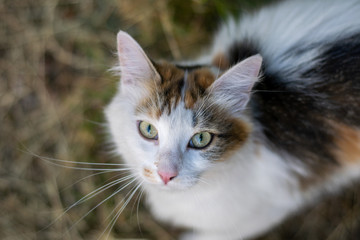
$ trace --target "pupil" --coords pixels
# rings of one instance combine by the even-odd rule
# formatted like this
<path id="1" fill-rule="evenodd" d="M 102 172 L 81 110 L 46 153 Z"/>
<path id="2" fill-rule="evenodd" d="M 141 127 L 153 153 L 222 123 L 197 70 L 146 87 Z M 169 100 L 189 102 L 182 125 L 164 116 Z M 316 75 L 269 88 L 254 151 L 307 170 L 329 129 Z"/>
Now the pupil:
<path id="1" fill-rule="evenodd" d="M 204 141 L 203 140 L 203 134 L 200 134 L 199 137 L 200 142 Z"/>
<path id="2" fill-rule="evenodd" d="M 151 133 L 151 125 L 148 125 L 147 129 L 148 133 Z"/>

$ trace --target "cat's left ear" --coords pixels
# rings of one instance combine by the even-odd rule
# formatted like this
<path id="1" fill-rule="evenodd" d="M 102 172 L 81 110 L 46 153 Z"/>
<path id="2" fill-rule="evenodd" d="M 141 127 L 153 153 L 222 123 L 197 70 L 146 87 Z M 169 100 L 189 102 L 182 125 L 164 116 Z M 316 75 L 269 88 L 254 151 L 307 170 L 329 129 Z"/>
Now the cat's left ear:
<path id="1" fill-rule="evenodd" d="M 143 50 L 140 46 L 131 36 L 121 30 L 117 35 L 117 46 L 121 79 L 121 89 L 122 93 L 130 96 L 135 94 L 139 95 L 143 94 L 143 91 L 155 81 L 161 79 L 155 68 Z"/>
<path id="2" fill-rule="evenodd" d="M 259 73 L 261 68 L 262 62 L 262 58 L 259 54 L 250 57 L 242 61 L 231 68 L 227 71 L 218 79 L 213 83 L 210 89 L 210 92 L 213 97 L 214 101 L 219 105 L 229 110 L 234 114 L 241 113 L 245 108 L 250 99 L 251 91 L 254 85 L 259 79 Z"/>

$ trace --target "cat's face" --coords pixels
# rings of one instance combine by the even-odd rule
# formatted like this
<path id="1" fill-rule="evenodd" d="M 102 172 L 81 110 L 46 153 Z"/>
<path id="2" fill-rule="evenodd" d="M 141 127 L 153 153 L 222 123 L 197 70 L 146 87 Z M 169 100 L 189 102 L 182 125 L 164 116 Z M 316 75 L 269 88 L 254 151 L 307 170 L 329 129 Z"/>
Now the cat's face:
<path id="1" fill-rule="evenodd" d="M 106 113 L 113 138 L 124 161 L 134 168 L 134 172 L 145 182 L 169 189 L 184 189 L 192 186 L 201 180 L 201 175 L 220 161 L 225 161 L 232 153 L 242 147 L 251 132 L 251 127 L 244 117 L 244 110 L 248 102 L 251 89 L 257 78 L 261 64 L 261 57 L 256 55 L 234 66 L 217 79 L 216 72 L 207 67 L 185 68 L 179 68 L 172 64 L 166 63 L 153 63 L 149 60 L 136 42 L 127 34 L 120 32 L 118 36 L 118 51 L 121 75 L 121 82 L 119 92 L 107 109 Z"/>

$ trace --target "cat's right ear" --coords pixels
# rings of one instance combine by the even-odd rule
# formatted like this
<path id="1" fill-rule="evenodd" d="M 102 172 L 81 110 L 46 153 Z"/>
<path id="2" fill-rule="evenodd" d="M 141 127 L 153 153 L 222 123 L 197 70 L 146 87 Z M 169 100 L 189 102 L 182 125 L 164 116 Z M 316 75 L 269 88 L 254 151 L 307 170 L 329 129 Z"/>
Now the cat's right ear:
<path id="1" fill-rule="evenodd" d="M 117 35 L 117 51 L 119 62 L 119 68 L 121 76 L 120 85 L 121 83 L 121 93 L 129 96 L 136 95 L 140 97 L 147 90 L 157 81 L 159 81 L 160 77 L 155 68 L 138 43 L 129 35 L 123 31 L 119 31 Z"/>

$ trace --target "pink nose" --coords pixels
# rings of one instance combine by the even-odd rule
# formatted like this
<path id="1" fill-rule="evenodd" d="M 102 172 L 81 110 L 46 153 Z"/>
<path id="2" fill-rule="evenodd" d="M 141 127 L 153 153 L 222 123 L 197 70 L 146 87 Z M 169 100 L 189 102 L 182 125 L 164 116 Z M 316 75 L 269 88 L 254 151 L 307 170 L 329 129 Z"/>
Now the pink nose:
<path id="1" fill-rule="evenodd" d="M 159 169 L 158 173 L 161 178 L 163 181 L 165 185 L 170 181 L 176 177 L 178 173 L 177 172 L 173 172 L 161 171 Z"/>

